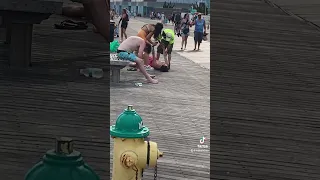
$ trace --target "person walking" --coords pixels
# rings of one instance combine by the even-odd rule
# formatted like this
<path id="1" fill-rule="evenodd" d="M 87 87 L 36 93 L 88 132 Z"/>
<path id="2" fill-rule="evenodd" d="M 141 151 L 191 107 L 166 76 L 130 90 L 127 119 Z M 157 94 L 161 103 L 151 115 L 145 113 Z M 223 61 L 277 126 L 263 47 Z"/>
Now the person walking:
<path id="1" fill-rule="evenodd" d="M 198 49 L 197 49 L 199 52 L 200 48 L 200 44 L 202 43 L 203 35 L 207 33 L 206 32 L 205 20 L 201 18 L 201 14 L 198 14 L 196 19 L 193 24 L 195 25 L 194 36 L 194 42 L 195 44 L 194 49 L 195 51 L 198 44 Z"/>
<path id="2" fill-rule="evenodd" d="M 161 15 L 161 23 L 165 25 L 165 16 L 163 12 Z"/>
<path id="3" fill-rule="evenodd" d="M 122 11 L 122 15 L 120 20 L 119 21 L 119 25 L 121 21 L 121 37 L 120 41 L 122 42 L 123 41 L 123 37 L 124 35 L 126 40 L 127 38 L 126 30 L 128 26 L 129 17 L 126 9 L 123 9 Z"/>
<path id="4" fill-rule="evenodd" d="M 113 8 L 110 12 L 110 19 L 113 20 L 114 20 L 115 14 L 115 10 Z"/>
<path id="5" fill-rule="evenodd" d="M 172 25 L 174 25 L 175 13 L 173 13 L 171 17 L 171 21 Z"/>
<path id="6" fill-rule="evenodd" d="M 183 20 L 181 22 L 181 26 L 180 24 L 182 42 L 181 43 L 181 50 L 186 50 L 187 40 L 189 35 L 190 29 L 191 25 L 192 27 L 192 23 L 189 19 L 189 15 L 187 12 L 184 16 Z M 184 49 L 183 47 L 184 45 Z"/>

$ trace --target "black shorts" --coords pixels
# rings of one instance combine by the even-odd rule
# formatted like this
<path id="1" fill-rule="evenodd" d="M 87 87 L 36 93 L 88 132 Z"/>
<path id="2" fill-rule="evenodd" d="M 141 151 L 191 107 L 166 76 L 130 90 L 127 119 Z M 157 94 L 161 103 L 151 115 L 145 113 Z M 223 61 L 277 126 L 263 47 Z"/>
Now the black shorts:
<path id="1" fill-rule="evenodd" d="M 127 29 L 128 23 L 121 23 L 121 28 L 126 29 Z"/>
<path id="2" fill-rule="evenodd" d="M 203 32 L 194 32 L 194 40 L 197 44 L 197 42 L 200 43 L 202 42 L 203 36 Z"/>
<path id="3" fill-rule="evenodd" d="M 160 44 L 157 48 L 157 53 L 163 54 L 163 50 L 162 46 L 163 46 L 167 49 L 167 53 L 170 54 L 172 53 L 173 45 L 174 44 L 170 44 L 168 41 L 162 40 L 161 40 Z"/>

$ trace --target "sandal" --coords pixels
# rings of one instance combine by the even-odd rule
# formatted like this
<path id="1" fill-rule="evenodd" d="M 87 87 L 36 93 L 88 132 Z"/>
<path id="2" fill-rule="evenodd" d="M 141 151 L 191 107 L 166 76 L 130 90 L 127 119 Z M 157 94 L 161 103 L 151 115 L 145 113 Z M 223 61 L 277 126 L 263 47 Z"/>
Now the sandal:
<path id="1" fill-rule="evenodd" d="M 84 30 L 88 28 L 88 26 L 86 22 L 75 22 L 71 20 L 65 20 L 63 21 L 59 24 L 54 24 L 55 28 L 58 29 L 73 30 Z"/>
<path id="2" fill-rule="evenodd" d="M 128 71 L 137 71 L 137 69 L 133 67 L 131 67 L 126 70 Z"/>

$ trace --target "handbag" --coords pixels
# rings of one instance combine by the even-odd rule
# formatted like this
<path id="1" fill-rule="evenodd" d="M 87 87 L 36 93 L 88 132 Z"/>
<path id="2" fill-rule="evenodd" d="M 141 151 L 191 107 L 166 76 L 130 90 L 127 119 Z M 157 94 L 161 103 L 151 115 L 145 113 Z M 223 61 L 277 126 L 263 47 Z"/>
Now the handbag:
<path id="1" fill-rule="evenodd" d="M 189 32 L 189 28 L 185 28 L 182 30 L 183 34 L 188 34 Z"/>
<path id="2" fill-rule="evenodd" d="M 185 28 L 182 30 L 183 34 L 188 34 L 189 32 L 189 28 L 187 28 L 188 26 L 188 22 L 189 22 L 188 20 L 185 24 Z"/>
<path id="3" fill-rule="evenodd" d="M 207 41 L 207 36 L 203 36 L 203 41 Z"/>
<path id="4" fill-rule="evenodd" d="M 205 33 L 202 38 L 203 41 L 207 41 L 208 37 L 207 39 L 207 33 Z"/>

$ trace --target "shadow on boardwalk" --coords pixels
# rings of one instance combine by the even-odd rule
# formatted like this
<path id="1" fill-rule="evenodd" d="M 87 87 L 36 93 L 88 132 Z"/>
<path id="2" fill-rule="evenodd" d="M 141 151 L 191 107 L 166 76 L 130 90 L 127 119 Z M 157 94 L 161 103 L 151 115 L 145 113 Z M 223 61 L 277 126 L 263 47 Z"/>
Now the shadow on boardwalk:
<path id="1" fill-rule="evenodd" d="M 211 173 L 213 173 L 213 179 L 244 180 L 252 179 L 275 180 L 303 180 L 320 179 L 319 156 L 319 107 L 319 82 L 320 32 L 302 22 L 291 17 L 261 1 L 253 0 L 215 0 L 211 15 L 213 44 L 212 61 L 212 68 L 213 78 L 211 86 L 213 102 L 212 107 L 211 131 L 213 139 Z"/>
<path id="2" fill-rule="evenodd" d="M 105 73 L 106 78 L 99 80 L 88 79 L 78 75 L 79 67 L 85 67 L 91 65 L 102 68 L 107 68 L 108 54 L 108 44 L 98 35 L 89 31 L 66 31 L 53 29 L 53 23 L 60 23 L 63 19 L 58 16 L 53 16 L 48 20 L 39 25 L 35 25 L 32 54 L 33 58 L 33 67 L 27 71 L 11 70 L 6 67 L 6 61 L 2 57 L 0 76 L 0 150 L 0 158 L 2 162 L 0 166 L 1 179 L 23 179 L 25 174 L 33 165 L 39 161 L 47 150 L 54 148 L 56 136 L 66 136 L 75 139 L 75 149 L 83 153 L 85 160 L 96 170 L 103 180 L 109 179 L 109 146 L 108 142 L 109 120 L 109 94 L 108 73 Z M 1 56 L 5 56 L 6 49 L 1 42 Z"/>

